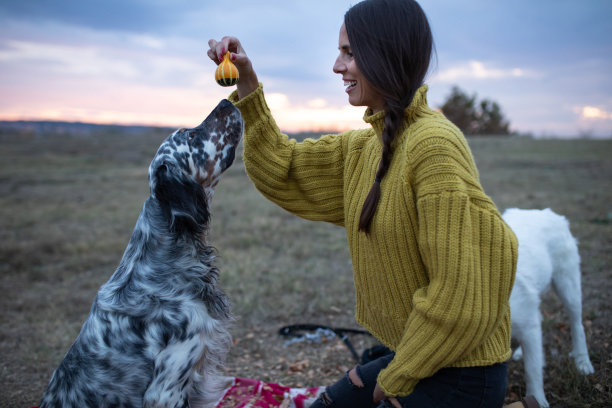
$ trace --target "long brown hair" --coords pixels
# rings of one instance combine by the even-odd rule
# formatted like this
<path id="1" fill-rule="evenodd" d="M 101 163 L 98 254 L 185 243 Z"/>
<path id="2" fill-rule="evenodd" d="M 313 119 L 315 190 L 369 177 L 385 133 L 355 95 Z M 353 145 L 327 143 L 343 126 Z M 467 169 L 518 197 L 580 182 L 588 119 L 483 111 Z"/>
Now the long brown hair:
<path id="1" fill-rule="evenodd" d="M 373 185 L 363 205 L 359 223 L 359 230 L 369 233 L 371 222 L 380 198 L 380 184 L 388 170 L 392 156 L 392 143 L 396 135 L 401 132 L 404 118 L 404 111 L 410 104 L 417 90 L 423 83 L 428 70 L 434 47 L 432 33 L 426 16 L 419 4 L 413 0 L 365 0 L 353 6 L 345 13 L 344 21 L 352 51 L 359 70 L 370 83 L 374 87 L 381 93 L 385 102 L 385 116 L 382 137 L 383 146 L 382 155 Z"/>

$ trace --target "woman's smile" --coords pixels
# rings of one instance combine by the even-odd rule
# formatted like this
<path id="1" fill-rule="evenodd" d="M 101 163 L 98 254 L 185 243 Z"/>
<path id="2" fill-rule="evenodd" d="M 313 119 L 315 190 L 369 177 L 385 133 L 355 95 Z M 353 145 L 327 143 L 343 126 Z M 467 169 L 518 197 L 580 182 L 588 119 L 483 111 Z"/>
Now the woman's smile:
<path id="1" fill-rule="evenodd" d="M 349 96 L 349 103 L 354 106 L 365 106 L 370 108 L 375 113 L 384 109 L 384 100 L 381 94 L 374 87 L 363 75 L 357 66 L 348 37 L 345 25 L 343 24 L 340 30 L 339 39 L 339 54 L 333 68 L 334 72 L 341 75 L 344 82 L 345 91 Z"/>
<path id="2" fill-rule="evenodd" d="M 352 91 L 357 85 L 357 81 L 349 81 L 345 80 L 343 85 L 347 87 L 345 91 L 348 93 Z"/>

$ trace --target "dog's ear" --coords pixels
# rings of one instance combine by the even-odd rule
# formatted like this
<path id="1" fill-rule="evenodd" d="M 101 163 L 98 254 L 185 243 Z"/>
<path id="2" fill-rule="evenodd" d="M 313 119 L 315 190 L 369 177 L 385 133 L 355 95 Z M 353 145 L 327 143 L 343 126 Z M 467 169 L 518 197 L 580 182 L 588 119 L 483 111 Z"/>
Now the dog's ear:
<path id="1" fill-rule="evenodd" d="M 160 204 L 164 214 L 169 223 L 170 230 L 180 234 L 191 234 L 202 233 L 209 222 L 210 214 L 203 187 L 194 179 L 185 174 L 171 164 L 165 163 L 161 163 L 155 171 L 154 195 Z"/>

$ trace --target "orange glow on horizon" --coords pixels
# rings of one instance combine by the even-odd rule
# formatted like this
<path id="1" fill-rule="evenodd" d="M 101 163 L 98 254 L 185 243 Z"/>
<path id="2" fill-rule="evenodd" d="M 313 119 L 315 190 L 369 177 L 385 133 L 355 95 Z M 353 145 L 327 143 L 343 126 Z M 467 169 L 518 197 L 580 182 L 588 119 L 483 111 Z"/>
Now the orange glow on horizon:
<path id="1" fill-rule="evenodd" d="M 0 120 L 9 121 L 50 121 L 79 122 L 97 124 L 133 126 L 151 126 L 176 128 L 200 123 L 219 101 L 227 96 L 226 91 L 208 92 L 208 98 L 204 98 L 201 91 L 174 89 L 157 90 L 144 88 L 133 88 L 129 90 L 124 90 L 119 98 L 113 94 L 98 94 L 96 98 L 90 102 L 81 95 L 66 95 L 61 99 L 36 105 L 16 102 L 13 106 L 0 110 Z M 286 133 L 309 132 L 340 132 L 369 126 L 362 119 L 365 108 L 361 107 L 343 106 L 339 107 L 331 106 L 322 98 L 309 101 L 302 105 L 293 105 L 287 95 L 279 93 L 266 94 L 267 102 L 280 129 Z M 55 106 L 50 108 L 52 102 Z M 75 105 L 80 102 L 80 107 Z"/>

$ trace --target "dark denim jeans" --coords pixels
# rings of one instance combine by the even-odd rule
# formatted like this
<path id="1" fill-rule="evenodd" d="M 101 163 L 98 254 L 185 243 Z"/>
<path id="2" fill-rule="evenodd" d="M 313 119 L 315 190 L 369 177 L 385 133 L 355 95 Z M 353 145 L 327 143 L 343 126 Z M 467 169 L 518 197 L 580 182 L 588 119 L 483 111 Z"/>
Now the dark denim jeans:
<path id="1" fill-rule="evenodd" d="M 396 398 L 404 408 L 417 408 L 421 407 L 434 408 L 442 407 L 455 408 L 501 408 L 503 404 L 507 385 L 507 363 L 502 363 L 489 366 L 460 368 L 443 368 L 430 377 L 420 381 L 410 395 Z M 310 408 L 371 408 L 394 407 L 390 402 L 384 401 L 378 405 L 373 403 L 372 398 L 378 374 L 393 359 L 393 354 L 389 354 L 357 367 L 357 374 L 365 386 L 359 387 L 352 384 L 347 374 L 341 380 L 326 388 L 326 393 L 313 404 Z"/>

